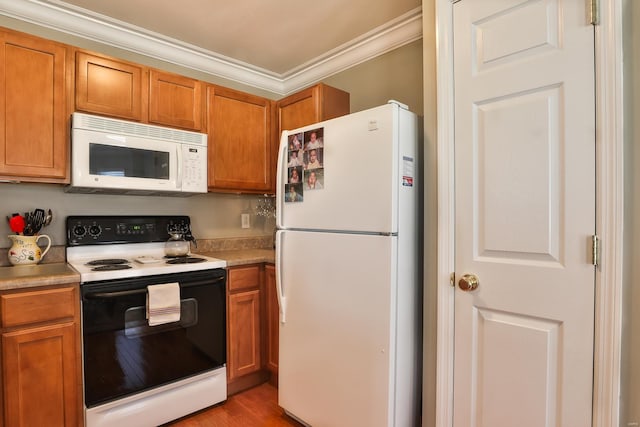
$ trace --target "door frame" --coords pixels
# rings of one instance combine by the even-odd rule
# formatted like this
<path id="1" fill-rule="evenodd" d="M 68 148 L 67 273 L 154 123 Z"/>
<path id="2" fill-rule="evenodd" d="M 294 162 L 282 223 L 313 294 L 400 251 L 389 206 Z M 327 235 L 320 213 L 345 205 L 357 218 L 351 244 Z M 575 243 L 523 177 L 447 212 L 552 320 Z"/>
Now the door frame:
<path id="1" fill-rule="evenodd" d="M 601 242 L 600 265 L 596 270 L 596 285 L 594 354 L 593 427 L 619 426 L 619 406 L 621 339 L 623 231 L 623 136 L 622 55 L 622 0 L 600 0 L 600 23 L 595 27 L 596 111 L 596 229 Z M 458 0 L 423 0 L 423 9 L 435 7 L 436 22 L 437 112 L 437 189 L 438 195 L 437 282 L 436 427 L 453 426 L 454 294 L 454 288 L 449 276 L 455 271 L 454 152 L 453 31 L 453 3 Z M 431 33 L 433 28 L 424 28 L 423 34 Z M 426 19 L 424 25 L 430 25 Z"/>

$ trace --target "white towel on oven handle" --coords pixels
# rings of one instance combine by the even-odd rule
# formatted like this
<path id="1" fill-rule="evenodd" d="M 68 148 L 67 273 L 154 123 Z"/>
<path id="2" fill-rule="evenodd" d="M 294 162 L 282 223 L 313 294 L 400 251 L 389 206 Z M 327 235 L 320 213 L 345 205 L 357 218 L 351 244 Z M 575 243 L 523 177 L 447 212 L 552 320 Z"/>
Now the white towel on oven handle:
<path id="1" fill-rule="evenodd" d="M 146 315 L 149 326 L 153 326 L 168 323 L 180 321 L 180 288 L 178 282 L 170 283 L 147 286 L 147 294 Z"/>

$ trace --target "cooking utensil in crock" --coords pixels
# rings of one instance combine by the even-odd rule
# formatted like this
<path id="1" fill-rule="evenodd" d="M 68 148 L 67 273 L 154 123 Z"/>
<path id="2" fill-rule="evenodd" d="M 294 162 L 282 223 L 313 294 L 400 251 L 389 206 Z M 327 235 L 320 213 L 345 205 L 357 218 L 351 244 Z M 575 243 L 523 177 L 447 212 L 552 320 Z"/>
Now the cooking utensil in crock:
<path id="1" fill-rule="evenodd" d="M 19 215 L 14 215 L 9 221 L 9 226 L 12 231 L 16 233 L 21 233 L 24 231 L 25 225 L 25 221 L 24 219 L 21 215 L 17 214 Z"/>

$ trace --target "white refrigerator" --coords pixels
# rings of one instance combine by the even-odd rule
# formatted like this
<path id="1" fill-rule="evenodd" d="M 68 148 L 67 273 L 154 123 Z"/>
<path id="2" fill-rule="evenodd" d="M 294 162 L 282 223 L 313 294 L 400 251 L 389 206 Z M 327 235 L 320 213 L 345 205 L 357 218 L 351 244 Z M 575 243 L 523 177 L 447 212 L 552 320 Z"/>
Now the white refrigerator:
<path id="1" fill-rule="evenodd" d="M 278 404 L 291 416 L 308 425 L 319 427 L 395 426 L 400 427 L 419 425 L 421 400 L 421 333 L 422 282 L 420 157 L 417 116 L 401 104 L 391 101 L 385 105 L 283 133 L 279 150 L 277 191 L 276 282 L 280 310 Z"/>

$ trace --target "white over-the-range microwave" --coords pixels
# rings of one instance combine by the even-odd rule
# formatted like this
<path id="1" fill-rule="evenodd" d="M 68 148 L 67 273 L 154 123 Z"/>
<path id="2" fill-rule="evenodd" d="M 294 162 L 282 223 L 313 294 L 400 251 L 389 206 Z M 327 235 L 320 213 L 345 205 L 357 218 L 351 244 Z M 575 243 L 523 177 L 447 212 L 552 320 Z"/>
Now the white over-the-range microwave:
<path id="1" fill-rule="evenodd" d="M 181 130 L 80 113 L 73 113 L 71 132 L 71 184 L 65 188 L 68 192 L 149 195 L 161 195 L 184 196 L 207 192 L 207 134 Z"/>

